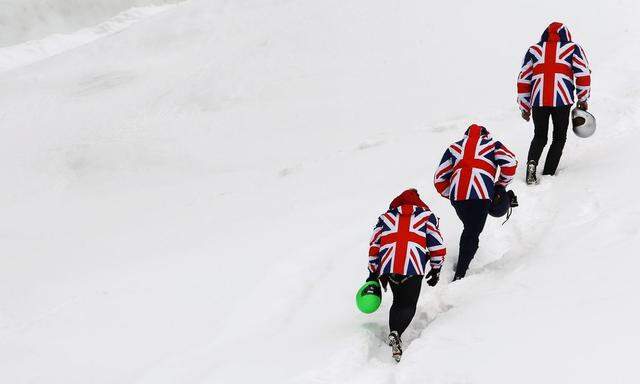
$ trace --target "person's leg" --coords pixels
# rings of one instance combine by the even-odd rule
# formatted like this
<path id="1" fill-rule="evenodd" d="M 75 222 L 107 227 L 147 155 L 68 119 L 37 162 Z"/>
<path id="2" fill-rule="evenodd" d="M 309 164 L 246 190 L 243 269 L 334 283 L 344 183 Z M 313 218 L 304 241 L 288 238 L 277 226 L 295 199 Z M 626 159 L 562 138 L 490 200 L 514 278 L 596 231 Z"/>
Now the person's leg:
<path id="1" fill-rule="evenodd" d="M 389 281 L 393 295 L 393 303 L 390 309 L 389 316 L 389 326 L 391 332 L 396 331 L 400 337 L 412 320 L 415 314 L 422 283 L 423 276 L 419 275 L 408 277 L 396 275 Z"/>
<path id="2" fill-rule="evenodd" d="M 454 279 L 455 280 L 465 277 L 468 268 L 479 246 L 479 237 L 484 228 L 488 214 L 489 200 L 468 200 L 466 201 L 454 202 L 454 207 L 464 226 L 460 240 L 459 256 Z"/>
<path id="3" fill-rule="evenodd" d="M 534 160 L 537 166 L 545 146 L 547 143 L 548 139 L 549 117 L 552 110 L 547 107 L 533 107 L 532 112 L 532 116 L 534 124 L 534 136 L 531 142 L 528 154 L 528 161 Z"/>
<path id="4" fill-rule="evenodd" d="M 567 132 L 569 124 L 570 110 L 571 106 L 554 107 L 551 115 L 553 123 L 553 131 L 552 142 L 547 155 L 543 171 L 543 175 L 554 175 L 557 169 L 567 137 Z"/>
<path id="5" fill-rule="evenodd" d="M 463 225 L 463 230 L 459 242 L 459 247 L 458 260 L 455 267 L 455 275 L 454 280 L 464 277 L 463 271 L 466 271 L 470 262 L 470 259 L 467 263 L 466 257 L 466 253 L 462 250 L 467 248 L 466 247 L 468 235 L 467 230 L 467 216 L 468 212 L 467 201 L 456 201 L 452 203 L 458 217 Z"/>

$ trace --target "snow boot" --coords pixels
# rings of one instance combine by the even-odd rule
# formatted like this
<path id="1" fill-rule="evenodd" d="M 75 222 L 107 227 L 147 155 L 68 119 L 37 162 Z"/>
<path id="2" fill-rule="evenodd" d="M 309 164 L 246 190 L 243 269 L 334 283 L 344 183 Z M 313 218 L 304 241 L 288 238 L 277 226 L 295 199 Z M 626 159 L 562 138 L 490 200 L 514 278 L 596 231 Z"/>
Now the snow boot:
<path id="1" fill-rule="evenodd" d="M 393 331 L 389 334 L 388 339 L 388 345 L 392 347 L 392 355 L 395 361 L 399 362 L 402 356 L 402 342 L 399 335 L 397 331 Z"/>
<path id="2" fill-rule="evenodd" d="M 526 173 L 526 183 L 527 185 L 538 184 L 537 176 L 536 175 L 537 165 L 535 161 L 536 160 L 529 160 L 527 164 Z"/>

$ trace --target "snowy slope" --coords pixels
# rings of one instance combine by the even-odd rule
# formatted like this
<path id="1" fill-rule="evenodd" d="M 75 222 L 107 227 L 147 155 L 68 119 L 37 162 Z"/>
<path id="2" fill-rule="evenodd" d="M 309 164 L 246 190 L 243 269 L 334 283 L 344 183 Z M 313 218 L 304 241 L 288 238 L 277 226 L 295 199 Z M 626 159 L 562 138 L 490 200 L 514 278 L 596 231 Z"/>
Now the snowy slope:
<path id="1" fill-rule="evenodd" d="M 73 49 L 121 31 L 144 19 L 166 11 L 177 4 L 166 4 L 156 6 L 136 7 L 128 9 L 96 25 L 78 30 L 65 34 L 53 34 L 46 37 L 0 48 L 0 73 L 30 64 Z"/>
<path id="2" fill-rule="evenodd" d="M 175 3 L 180 0 L 0 0 L 0 47 L 7 46 L 35 39 L 39 39 L 52 34 L 68 33 L 97 24 L 119 13 L 134 7 L 155 6 Z"/>
<path id="3" fill-rule="evenodd" d="M 637 3 L 627 0 L 576 9 L 547 0 L 525 5 L 490 1 L 432 5 L 413 0 L 392 5 L 381 1 L 192 0 L 86 45 L 39 62 L 0 74 L 0 170 L 5 178 L 0 195 L 0 383 L 280 383 L 536 383 L 543 381 L 570 383 L 635 382 L 634 354 L 640 313 L 631 295 L 640 288 L 636 282 L 639 206 L 623 192 L 635 185 L 633 160 L 640 100 Z M 460 229 L 452 208 L 431 187 L 431 177 L 445 145 L 459 138 L 471 121 L 485 125 L 524 160 L 533 128 L 520 120 L 515 103 L 515 79 L 523 53 L 552 20 L 564 21 L 585 47 L 594 71 L 592 110 L 598 117 L 599 132 L 590 140 L 569 139 L 558 178 L 544 178 L 537 188 L 525 188 L 520 174 L 514 186 L 521 204 L 507 226 L 495 219 L 488 224 L 468 279 L 449 285 Z M 390 294 L 379 311 L 368 317 L 357 312 L 352 298 L 365 277 L 367 243 L 374 220 L 394 195 L 409 186 L 416 186 L 440 218 L 450 253 L 444 279 L 437 288 L 424 288 L 418 313 L 404 340 L 409 343 L 402 363 L 394 364 L 383 342 Z"/>

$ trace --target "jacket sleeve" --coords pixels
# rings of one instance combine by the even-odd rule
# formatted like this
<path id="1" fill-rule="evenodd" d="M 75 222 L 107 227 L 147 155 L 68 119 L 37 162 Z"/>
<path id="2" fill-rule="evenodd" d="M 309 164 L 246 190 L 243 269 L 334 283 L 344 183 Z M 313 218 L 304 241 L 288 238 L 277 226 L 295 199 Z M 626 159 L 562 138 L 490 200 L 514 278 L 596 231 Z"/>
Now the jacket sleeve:
<path id="1" fill-rule="evenodd" d="M 374 229 L 372 237 L 370 241 L 369 254 L 369 262 L 368 266 L 369 272 L 374 273 L 378 273 L 378 271 L 380 260 L 380 254 L 379 254 L 381 242 L 381 236 L 383 228 L 382 225 L 382 220 L 379 218 L 377 223 Z"/>
<path id="2" fill-rule="evenodd" d="M 517 166 L 517 160 L 515 154 L 508 149 L 505 145 L 498 141 L 495 146 L 495 160 L 496 164 L 499 168 L 499 175 L 496 184 L 497 185 L 505 187 L 511 182 L 515 175 Z"/>
<path id="3" fill-rule="evenodd" d="M 439 194 L 445 198 L 449 198 L 450 194 L 450 179 L 453 171 L 454 161 L 454 157 L 449 147 L 445 152 L 441 160 L 438 168 L 434 176 L 434 185 Z"/>
<path id="4" fill-rule="evenodd" d="M 528 49 L 525 55 L 518 78 L 517 87 L 518 96 L 517 99 L 519 107 L 522 112 L 529 112 L 531 109 L 531 92 L 532 88 L 533 66 L 533 61 L 534 57 L 531 52 L 531 48 Z"/>
<path id="5" fill-rule="evenodd" d="M 446 254 L 446 248 L 439 229 L 439 225 L 437 217 L 432 212 L 427 222 L 427 249 L 429 253 L 429 257 L 431 268 L 439 269 L 443 265 Z"/>
<path id="6" fill-rule="evenodd" d="M 586 55 L 582 47 L 576 44 L 572 60 L 572 68 L 575 76 L 576 92 L 579 101 L 587 102 L 590 96 L 591 84 L 591 72 Z"/>

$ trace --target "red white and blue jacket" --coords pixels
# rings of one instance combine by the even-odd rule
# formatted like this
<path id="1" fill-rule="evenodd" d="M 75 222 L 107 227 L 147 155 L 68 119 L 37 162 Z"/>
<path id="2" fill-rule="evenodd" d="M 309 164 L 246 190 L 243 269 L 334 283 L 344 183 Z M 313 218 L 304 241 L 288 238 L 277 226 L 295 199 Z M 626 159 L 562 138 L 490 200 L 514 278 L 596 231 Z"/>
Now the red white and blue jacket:
<path id="1" fill-rule="evenodd" d="M 574 92 L 577 92 L 578 101 L 588 101 L 590 96 L 591 72 L 585 53 L 582 47 L 571 41 L 571 35 L 566 26 L 561 23 L 555 22 L 550 24 L 543 34 L 540 42 L 530 47 L 526 52 L 518 78 L 517 88 L 518 92 L 518 104 L 521 111 L 528 112 L 534 106 L 547 106 L 552 107 L 570 105 L 574 104 Z"/>
<path id="2" fill-rule="evenodd" d="M 481 199 L 492 199 L 495 185 L 507 186 L 515 175 L 517 164 L 516 156 L 502 143 L 493 139 L 485 128 L 474 124 L 469 127 L 463 139 L 450 145 L 445 152 L 434 177 L 434 186 L 441 195 L 454 201 Z"/>
<path id="3" fill-rule="evenodd" d="M 404 192 L 392 202 L 390 209 L 379 217 L 370 242 L 369 255 L 369 271 L 380 276 L 393 273 L 407 276 L 416 275 L 425 275 L 426 263 L 430 262 L 431 268 L 441 268 L 446 254 L 446 249 L 439 228 L 438 219 L 425 203 L 420 200 L 416 191 L 412 189 Z"/>

